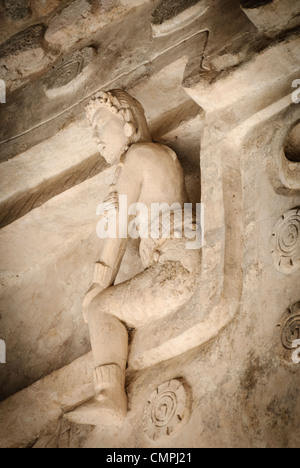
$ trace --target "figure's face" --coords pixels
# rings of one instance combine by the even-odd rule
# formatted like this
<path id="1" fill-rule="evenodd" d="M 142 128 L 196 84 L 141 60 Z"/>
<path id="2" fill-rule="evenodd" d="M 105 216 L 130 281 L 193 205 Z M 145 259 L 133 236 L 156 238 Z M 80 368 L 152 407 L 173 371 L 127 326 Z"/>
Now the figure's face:
<path id="1" fill-rule="evenodd" d="M 110 165 L 118 164 L 122 155 L 124 154 L 126 146 L 128 146 L 128 140 L 124 133 L 124 125 L 123 121 L 109 110 L 105 108 L 100 108 L 96 113 L 94 117 L 92 126 L 94 131 L 93 135 L 98 147 L 99 152 Z"/>

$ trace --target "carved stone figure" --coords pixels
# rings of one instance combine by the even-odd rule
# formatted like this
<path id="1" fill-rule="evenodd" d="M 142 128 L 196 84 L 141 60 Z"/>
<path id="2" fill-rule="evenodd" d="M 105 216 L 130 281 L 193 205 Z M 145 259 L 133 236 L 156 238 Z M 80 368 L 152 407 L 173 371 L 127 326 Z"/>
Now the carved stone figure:
<path id="1" fill-rule="evenodd" d="M 200 261 L 199 249 L 187 249 L 186 229 L 184 229 L 185 237 L 177 235 L 180 221 L 175 212 L 172 221 L 172 233 L 168 238 L 141 238 L 140 255 L 146 270 L 130 280 L 115 286 L 114 284 L 128 241 L 128 237 L 108 238 L 102 242 L 101 253 L 95 268 L 94 281 L 84 300 L 83 307 L 84 315 L 89 327 L 95 367 L 95 384 L 96 394 L 94 399 L 66 416 L 72 422 L 95 425 L 104 424 L 121 424 L 127 413 L 127 398 L 125 390 L 125 373 L 128 355 L 128 333 L 126 327 L 137 328 L 178 310 L 191 298 L 195 291 Z M 100 153 L 111 165 L 118 165 L 115 180 L 105 201 L 103 212 L 107 219 L 118 212 L 120 195 L 127 195 L 128 205 L 139 203 L 147 207 L 151 218 L 151 203 L 174 205 L 182 212 L 185 203 L 189 202 L 182 168 L 175 153 L 169 148 L 161 144 L 153 143 L 141 104 L 122 90 L 114 90 L 106 93 L 100 93 L 92 100 L 87 108 L 87 114 L 93 129 Z M 194 222 L 185 228 L 194 231 L 199 227 Z M 132 215 L 125 221 L 132 222 Z"/>

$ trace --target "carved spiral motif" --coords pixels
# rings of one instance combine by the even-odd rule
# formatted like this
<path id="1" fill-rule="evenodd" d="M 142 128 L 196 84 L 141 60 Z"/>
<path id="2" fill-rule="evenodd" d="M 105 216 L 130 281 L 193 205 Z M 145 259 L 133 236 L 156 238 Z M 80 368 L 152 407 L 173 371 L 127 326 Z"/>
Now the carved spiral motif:
<path id="1" fill-rule="evenodd" d="M 83 58 L 76 60 L 72 60 L 68 62 L 61 65 L 54 70 L 51 76 L 48 81 L 48 89 L 60 88 L 68 84 L 80 74 L 83 68 Z"/>
<path id="2" fill-rule="evenodd" d="M 175 393 L 171 392 L 166 392 L 158 398 L 157 398 L 153 405 L 152 412 L 151 411 L 152 420 L 156 426 L 162 427 L 168 425 L 172 420 L 174 418 L 177 406 L 177 398 Z"/>
<path id="3" fill-rule="evenodd" d="M 143 420 L 145 433 L 153 440 L 157 440 L 163 437 L 171 435 L 178 427 L 182 425 L 189 412 L 187 406 L 187 397 L 185 389 L 181 382 L 177 380 L 173 380 L 162 385 L 150 396 L 147 407 L 145 411 Z"/>
<path id="4" fill-rule="evenodd" d="M 93 61 L 95 54 L 93 47 L 86 47 L 81 50 L 63 57 L 49 72 L 45 77 L 44 85 L 45 91 L 57 90 L 66 86 L 78 77 L 89 64 Z"/>
<path id="5" fill-rule="evenodd" d="M 288 349 L 292 350 L 294 341 L 300 339 L 300 313 L 298 313 L 298 314 L 291 317 L 286 321 L 283 327 L 282 332 L 282 343 L 285 348 Z"/>
<path id="6" fill-rule="evenodd" d="M 294 362 L 292 359 L 293 350 L 295 350 L 295 344 L 300 338 L 300 302 L 298 302 L 287 309 L 277 326 L 278 331 L 276 341 L 276 350 L 278 357 L 286 363 L 290 365 Z"/>
<path id="7" fill-rule="evenodd" d="M 275 266 L 280 272 L 291 273 L 300 267 L 300 208 L 299 208 L 286 212 L 278 222 L 275 227 L 273 235 L 273 255 Z"/>

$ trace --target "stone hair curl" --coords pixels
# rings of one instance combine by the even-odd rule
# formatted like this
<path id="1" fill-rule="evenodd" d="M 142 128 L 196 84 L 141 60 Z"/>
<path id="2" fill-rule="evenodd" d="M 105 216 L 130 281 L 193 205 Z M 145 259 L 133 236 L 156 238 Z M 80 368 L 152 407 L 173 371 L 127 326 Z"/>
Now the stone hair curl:
<path id="1" fill-rule="evenodd" d="M 106 92 L 99 92 L 93 97 L 86 108 L 87 117 L 92 125 L 93 119 L 97 111 L 101 108 L 106 108 L 111 112 L 122 120 L 124 124 L 124 135 L 133 141 L 131 142 L 144 141 L 151 141 L 151 137 L 145 117 L 144 110 L 141 104 L 127 93 L 121 90 L 114 90 Z"/>

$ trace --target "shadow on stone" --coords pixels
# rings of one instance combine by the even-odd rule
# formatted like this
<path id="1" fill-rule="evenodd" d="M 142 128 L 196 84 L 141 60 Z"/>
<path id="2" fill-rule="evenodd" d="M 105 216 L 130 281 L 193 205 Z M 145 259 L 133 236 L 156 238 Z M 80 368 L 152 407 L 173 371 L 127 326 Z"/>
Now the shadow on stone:
<path id="1" fill-rule="evenodd" d="M 259 7 L 267 5 L 273 2 L 273 0 L 240 0 L 240 3 L 243 8 L 250 9 L 259 8 Z"/>

